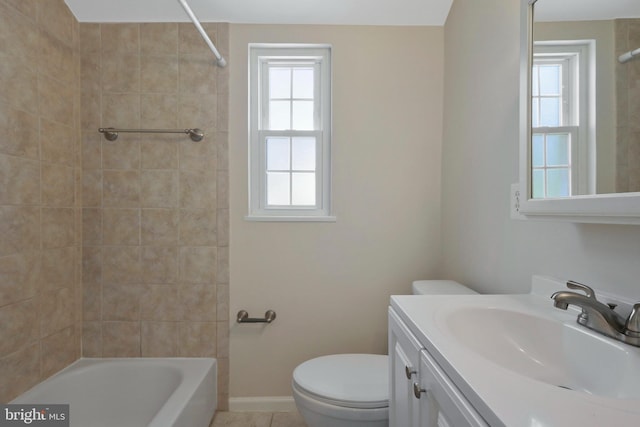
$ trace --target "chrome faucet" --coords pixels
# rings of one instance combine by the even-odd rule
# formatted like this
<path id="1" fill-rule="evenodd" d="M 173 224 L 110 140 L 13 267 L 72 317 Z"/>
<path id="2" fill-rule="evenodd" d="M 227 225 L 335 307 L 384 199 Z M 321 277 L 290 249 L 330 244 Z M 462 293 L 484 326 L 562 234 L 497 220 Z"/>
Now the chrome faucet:
<path id="1" fill-rule="evenodd" d="M 551 297 L 554 301 L 554 307 L 561 309 L 566 310 L 569 305 L 574 305 L 579 306 L 582 310 L 577 319 L 577 323 L 602 334 L 633 346 L 640 347 L 640 303 L 635 304 L 630 314 L 626 319 L 615 311 L 614 312 L 615 305 L 612 304 L 608 305 L 598 301 L 592 288 L 574 281 L 567 281 L 567 287 L 571 289 L 584 291 L 584 294 L 570 291 L 559 291 L 554 293 Z"/>

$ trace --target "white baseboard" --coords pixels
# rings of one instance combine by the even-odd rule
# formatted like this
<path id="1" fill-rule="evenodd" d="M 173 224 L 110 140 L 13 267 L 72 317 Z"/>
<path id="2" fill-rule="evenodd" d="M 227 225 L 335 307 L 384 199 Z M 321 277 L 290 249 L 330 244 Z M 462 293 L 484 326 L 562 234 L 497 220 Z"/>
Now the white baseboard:
<path id="1" fill-rule="evenodd" d="M 296 406 L 292 396 L 268 396 L 264 397 L 229 397 L 229 411 L 234 412 L 292 412 L 296 410 Z"/>

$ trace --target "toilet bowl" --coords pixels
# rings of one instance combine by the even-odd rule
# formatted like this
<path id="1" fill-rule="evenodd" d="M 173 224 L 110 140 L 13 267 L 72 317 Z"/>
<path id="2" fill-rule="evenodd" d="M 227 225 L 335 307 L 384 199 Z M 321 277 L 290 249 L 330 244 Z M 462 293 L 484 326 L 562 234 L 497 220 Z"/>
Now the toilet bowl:
<path id="1" fill-rule="evenodd" d="M 298 410 L 309 427 L 388 427 L 388 411 L 389 375 L 388 356 L 368 354 L 338 354 L 315 358 L 302 363 L 294 370 L 292 383 L 293 395 Z M 412 289 L 414 294 L 426 295 L 447 294 L 475 294 L 472 290 L 456 282 L 447 280 L 422 280 L 413 282 Z"/>

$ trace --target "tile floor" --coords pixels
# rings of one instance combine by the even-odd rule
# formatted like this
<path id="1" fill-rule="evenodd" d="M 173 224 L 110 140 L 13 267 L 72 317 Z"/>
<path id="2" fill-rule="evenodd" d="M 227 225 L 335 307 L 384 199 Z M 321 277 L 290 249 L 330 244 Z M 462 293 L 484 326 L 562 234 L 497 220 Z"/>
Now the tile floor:
<path id="1" fill-rule="evenodd" d="M 217 412 L 210 426 L 211 427 L 308 427 L 298 412 L 276 412 L 272 413 L 264 412 Z"/>

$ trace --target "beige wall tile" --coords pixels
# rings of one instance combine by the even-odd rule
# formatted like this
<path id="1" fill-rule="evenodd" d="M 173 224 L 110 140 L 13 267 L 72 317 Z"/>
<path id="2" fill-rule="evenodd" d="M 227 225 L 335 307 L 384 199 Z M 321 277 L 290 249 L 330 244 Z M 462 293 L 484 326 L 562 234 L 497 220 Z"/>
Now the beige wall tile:
<path id="1" fill-rule="evenodd" d="M 74 324 L 74 310 L 73 312 L 74 299 L 73 294 L 70 288 L 62 288 L 58 289 L 44 291 L 39 293 L 38 309 L 40 322 L 40 337 L 43 338 L 70 326 Z"/>
<path id="2" fill-rule="evenodd" d="M 115 53 L 122 54 L 138 54 L 140 45 L 139 28 L 139 24 L 101 24 L 101 37 L 102 55 L 106 54 L 110 55 Z"/>
<path id="3" fill-rule="evenodd" d="M 37 116 L 11 107 L 7 102 L 0 99 L 0 134 L 4 136 L 0 140 L 0 153 L 8 154 L 33 159 L 39 159 L 39 121 Z"/>
<path id="4" fill-rule="evenodd" d="M 176 118 L 177 112 L 177 97 L 173 94 L 141 94 L 141 108 L 140 119 L 141 127 L 146 128 L 157 129 L 176 128 L 177 124 Z M 184 138 L 184 136 L 176 136 L 172 139 Z"/>
<path id="5" fill-rule="evenodd" d="M 217 298 L 216 302 L 217 306 L 216 312 L 218 321 L 228 321 L 230 316 L 229 309 L 229 284 L 217 284 Z"/>
<path id="6" fill-rule="evenodd" d="M 0 307 L 23 300 L 34 297 L 38 289 L 40 278 L 40 255 L 36 252 L 30 252 L 0 257 Z"/>
<path id="7" fill-rule="evenodd" d="M 73 246 L 75 242 L 75 210 L 72 208 L 43 208 L 41 213 L 42 227 L 42 245 L 44 249 L 51 248 Z"/>
<path id="8" fill-rule="evenodd" d="M 141 357 L 177 357 L 177 331 L 178 327 L 176 322 L 155 322 L 143 321 L 141 324 Z"/>
<path id="9" fill-rule="evenodd" d="M 40 381 L 40 343 L 34 343 L 0 359 L 0 378 L 4 379 L 0 383 L 0 402 L 8 402 L 12 400 L 20 394 L 33 386 Z"/>
<path id="10" fill-rule="evenodd" d="M 40 75 L 38 79 L 38 98 L 39 112 L 41 116 L 49 119 L 73 127 L 75 86 L 50 78 Z"/>
<path id="11" fill-rule="evenodd" d="M 178 249 L 174 246 L 143 246 L 141 256 L 142 282 L 150 284 L 177 284 L 178 259 Z"/>
<path id="12" fill-rule="evenodd" d="M 93 55 L 100 54 L 101 43 L 100 24 L 94 23 L 81 23 L 79 26 L 79 35 L 80 53 L 83 55 Z"/>
<path id="13" fill-rule="evenodd" d="M 132 170 L 121 171 L 111 170 L 105 170 L 103 173 L 103 206 L 108 207 L 137 207 L 140 203 L 140 189 L 139 172 Z"/>
<path id="14" fill-rule="evenodd" d="M 140 98 L 139 94 L 111 94 L 103 93 L 102 98 L 102 126 L 106 127 L 121 128 L 140 128 Z"/>
<path id="15" fill-rule="evenodd" d="M 146 55 L 140 57 L 140 68 L 141 92 L 168 93 L 177 93 L 178 87 L 178 55 Z"/>
<path id="16" fill-rule="evenodd" d="M 102 170 L 93 170 L 85 169 L 82 173 L 82 205 L 88 207 L 100 207 L 102 204 Z"/>
<path id="17" fill-rule="evenodd" d="M 205 55 L 181 54 L 179 58 L 179 91 L 183 93 L 200 94 L 216 94 L 217 80 L 217 72 L 216 67 L 212 67 L 212 62 L 210 58 L 210 54 Z"/>
<path id="18" fill-rule="evenodd" d="M 40 249 L 40 209 L 34 207 L 0 206 L 0 237 L 0 256 L 8 255 L 22 252 Z"/>
<path id="19" fill-rule="evenodd" d="M 140 145 L 138 141 L 134 140 L 135 136 L 132 134 L 120 134 L 116 141 L 109 141 L 103 140 L 102 149 L 102 167 L 105 169 L 139 169 L 140 161 Z"/>
<path id="20" fill-rule="evenodd" d="M 102 63 L 102 91 L 107 92 L 119 93 L 136 92 L 140 91 L 140 59 L 138 54 L 110 54 Z"/>
<path id="21" fill-rule="evenodd" d="M 51 206 L 70 207 L 75 205 L 75 184 L 74 169 L 70 167 L 62 165 L 43 163 L 41 168 L 42 184 L 42 203 L 46 206 Z"/>
<path id="22" fill-rule="evenodd" d="M 82 166 L 84 170 L 90 169 L 92 170 L 101 169 L 102 165 L 102 142 L 103 140 L 102 135 L 97 132 L 97 129 L 92 129 L 82 132 L 81 140 L 82 150 Z"/>
<path id="23" fill-rule="evenodd" d="M 44 73 L 57 80 L 70 84 L 75 84 L 78 77 L 75 66 L 74 55 L 77 51 L 70 44 L 65 42 L 48 32 L 42 31 L 40 34 L 39 47 L 40 45 L 40 54 L 38 57 L 40 74 Z"/>
<path id="24" fill-rule="evenodd" d="M 176 245 L 178 240 L 178 213 L 176 209 L 142 209 L 141 220 L 141 243 L 144 245 Z"/>
<path id="25" fill-rule="evenodd" d="M 141 206 L 152 208 L 173 208 L 178 206 L 178 175 L 176 171 L 170 170 L 144 170 L 140 172 L 141 182 Z"/>
<path id="26" fill-rule="evenodd" d="M 31 20 L 36 20 L 36 14 L 37 10 L 36 5 L 37 0 L 3 0 L 6 4 L 14 8 L 21 13 Z"/>
<path id="27" fill-rule="evenodd" d="M 62 247 L 43 250 L 41 253 L 41 271 L 42 289 L 50 289 L 62 287 L 72 287 L 75 279 L 75 262 L 76 252 L 74 247 Z"/>
<path id="28" fill-rule="evenodd" d="M 149 285 L 146 289 L 146 291 L 142 298 L 141 309 L 141 320 L 164 321 L 177 321 L 180 317 L 180 308 L 178 290 L 176 286 L 166 285 Z"/>
<path id="29" fill-rule="evenodd" d="M 179 241 L 180 245 L 187 246 L 215 246 L 217 241 L 217 234 L 216 230 L 217 220 L 215 210 L 180 210 Z"/>
<path id="30" fill-rule="evenodd" d="M 140 322 L 114 322 L 108 321 L 102 323 L 102 357 L 140 357 Z"/>
<path id="31" fill-rule="evenodd" d="M 103 240 L 105 245 L 138 245 L 140 242 L 140 211 L 137 209 L 106 209 L 102 209 L 103 215 Z"/>
<path id="32" fill-rule="evenodd" d="M 217 314 L 216 293 L 217 287 L 214 285 L 206 285 L 198 284 L 194 285 L 187 284 L 179 286 L 180 307 L 182 311 L 181 320 L 191 321 L 212 322 L 217 321 Z"/>
<path id="33" fill-rule="evenodd" d="M 145 289 L 143 286 L 134 284 L 105 284 L 102 288 L 102 321 L 135 321 L 140 320 L 141 297 L 145 294 Z"/>
<path id="34" fill-rule="evenodd" d="M 8 355 L 15 351 L 30 344 L 38 339 L 39 335 L 37 315 L 37 305 L 34 299 L 27 300 L 5 306 L 0 308 L 0 336 L 4 338 L 0 342 L 0 358 Z"/>
<path id="35" fill-rule="evenodd" d="M 98 321 L 102 319 L 102 301 L 103 297 L 102 292 L 102 287 L 101 283 L 84 280 L 82 288 L 82 299 L 83 321 Z"/>
<path id="36" fill-rule="evenodd" d="M 12 58 L 20 68 L 26 68 L 36 72 L 37 63 L 39 36 L 38 31 L 33 31 L 33 22 L 20 13 L 4 4 L 0 4 L 0 38 L 3 42 L 1 51 L 12 57 Z"/>
<path id="37" fill-rule="evenodd" d="M 190 209 L 215 209 L 217 203 L 216 198 L 216 189 L 215 172 L 210 171 L 205 173 L 185 171 L 180 171 L 180 192 L 179 196 L 181 208 Z"/>
<path id="38" fill-rule="evenodd" d="M 74 32 L 74 28 L 77 23 L 73 15 L 65 5 L 63 0 L 52 0 L 48 1 L 39 1 L 37 4 L 37 19 L 38 23 L 44 30 L 49 32 L 54 36 L 65 42 L 70 44 L 77 41 L 77 36 Z"/>
<path id="39" fill-rule="evenodd" d="M 186 141 L 181 141 L 179 144 L 179 150 L 180 170 L 189 171 L 206 173 L 215 171 L 217 166 L 217 148 L 214 139 L 210 137 L 200 142 Z"/>
<path id="40" fill-rule="evenodd" d="M 101 209 L 95 208 L 86 208 L 82 210 L 82 237 L 83 245 L 88 246 L 98 246 L 102 244 L 102 229 L 103 213 Z"/>
<path id="41" fill-rule="evenodd" d="M 104 246 L 102 249 L 102 277 L 103 283 L 111 283 L 126 284 L 139 283 L 141 271 L 140 262 L 140 247 L 134 246 Z"/>
<path id="42" fill-rule="evenodd" d="M 34 205 L 40 203 L 40 166 L 39 162 L 0 154 L 0 204 L 9 204 L 13 205 L 28 204 Z"/>
<path id="43" fill-rule="evenodd" d="M 43 339 L 42 342 L 42 363 L 41 368 L 43 377 L 47 377 L 59 371 L 77 359 L 78 355 L 76 354 L 81 349 L 76 344 L 76 332 L 73 326 L 64 329 Z"/>
<path id="44" fill-rule="evenodd" d="M 82 252 L 82 275 L 84 283 L 102 283 L 102 248 L 85 246 Z"/>
<path id="45" fill-rule="evenodd" d="M 181 247 L 179 257 L 179 279 L 182 283 L 203 284 L 212 284 L 216 283 L 217 257 L 217 247 Z"/>
<path id="46" fill-rule="evenodd" d="M 178 50 L 178 23 L 145 23 L 140 25 L 140 53 L 143 55 L 166 54 L 176 54 Z"/>
<path id="47" fill-rule="evenodd" d="M 38 114 L 38 80 L 36 72 L 27 70 L 17 64 L 11 56 L 0 52 L 0 98 L 10 105 L 20 110 L 34 114 Z"/>
<path id="48" fill-rule="evenodd" d="M 179 26 L 179 52 L 182 54 L 196 54 L 200 55 L 211 54 L 209 48 L 195 27 L 195 26 L 190 23 L 181 23 Z M 205 31 L 212 41 L 216 44 L 218 23 L 203 23 L 202 26 Z"/>
<path id="49" fill-rule="evenodd" d="M 216 357 L 216 322 L 179 322 L 178 327 L 178 356 L 183 357 Z"/>
<path id="50" fill-rule="evenodd" d="M 102 327 L 101 322 L 97 321 L 83 321 L 82 344 L 82 357 L 102 357 Z"/>
<path id="51" fill-rule="evenodd" d="M 41 149 L 41 159 L 44 161 L 62 164 L 69 166 L 75 165 L 76 161 L 75 154 L 77 133 L 74 128 L 52 121 L 43 119 L 41 122 L 40 143 Z"/>
<path id="52" fill-rule="evenodd" d="M 211 141 L 216 129 L 218 103 L 216 94 L 209 94 L 205 96 L 181 92 L 178 95 L 178 109 L 177 113 L 178 125 L 181 128 L 188 128 L 197 127 L 201 129 L 205 132 L 205 141 Z"/>
<path id="53" fill-rule="evenodd" d="M 178 166 L 178 146 L 175 142 L 175 138 L 170 139 L 161 137 L 158 135 L 147 135 L 142 138 L 141 145 L 141 160 L 143 169 L 176 169 Z"/>

